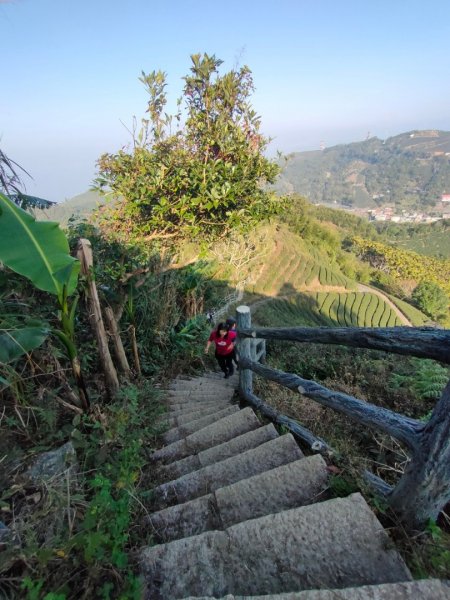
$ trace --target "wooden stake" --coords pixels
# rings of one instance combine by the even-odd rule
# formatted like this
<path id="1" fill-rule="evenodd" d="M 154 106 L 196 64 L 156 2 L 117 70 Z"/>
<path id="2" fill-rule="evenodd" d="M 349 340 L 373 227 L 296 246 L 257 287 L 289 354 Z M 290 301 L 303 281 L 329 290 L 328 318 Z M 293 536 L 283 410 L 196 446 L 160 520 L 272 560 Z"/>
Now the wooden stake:
<path id="1" fill-rule="evenodd" d="M 81 273 L 85 276 L 87 283 L 87 294 L 89 306 L 89 317 L 91 324 L 96 336 L 100 359 L 105 378 L 105 382 L 107 393 L 111 398 L 115 396 L 119 389 L 119 383 L 116 370 L 113 364 L 109 350 L 107 338 L 103 321 L 97 289 L 92 275 L 93 263 L 93 257 L 91 244 L 89 240 L 85 239 L 80 239 L 77 248 L 77 256 L 81 264 Z"/>
<path id="2" fill-rule="evenodd" d="M 130 378 L 131 372 L 125 351 L 123 345 L 117 323 L 112 310 L 110 307 L 105 307 L 105 317 L 107 322 L 110 335 L 113 342 L 114 349 L 119 369 L 127 378 Z"/>

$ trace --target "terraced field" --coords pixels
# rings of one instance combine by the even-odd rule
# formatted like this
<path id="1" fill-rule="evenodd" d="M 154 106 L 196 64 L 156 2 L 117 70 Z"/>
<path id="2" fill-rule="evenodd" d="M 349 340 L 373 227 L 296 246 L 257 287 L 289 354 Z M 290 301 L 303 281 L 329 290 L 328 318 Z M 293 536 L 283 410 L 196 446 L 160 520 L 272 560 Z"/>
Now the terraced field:
<path id="1" fill-rule="evenodd" d="M 420 311 L 406 302 L 400 299 L 393 296 L 389 296 L 390 299 L 399 309 L 411 322 L 414 327 L 420 327 L 425 325 L 429 323 L 430 319 Z"/>
<path id="2" fill-rule="evenodd" d="M 275 324 L 286 326 L 347 326 L 370 327 L 383 327 L 402 326 L 403 324 L 390 305 L 378 295 L 364 292 L 319 292 L 317 293 L 303 293 L 293 294 L 285 298 L 278 298 L 255 305 L 255 319 L 259 324 L 268 326 Z"/>
<path id="3" fill-rule="evenodd" d="M 319 258 L 315 259 L 296 252 L 280 252 L 277 260 L 269 261 L 266 265 L 260 277 L 253 287 L 252 292 L 270 296 L 277 295 L 286 291 L 286 287 L 291 288 L 290 291 L 299 291 L 318 284 L 322 286 L 333 287 L 348 289 L 352 288 L 352 282 L 342 274 L 320 263 Z"/>
<path id="4" fill-rule="evenodd" d="M 399 326 L 403 325 L 399 318 L 392 308 L 379 296 L 375 294 L 360 292 L 341 293 L 335 292 L 319 292 L 314 295 L 318 311 L 321 316 L 340 326 L 379 327 L 384 327 Z"/>
<path id="5" fill-rule="evenodd" d="M 248 278 L 253 281 L 252 285 L 246 286 L 247 302 L 253 305 L 258 316 L 257 321 L 262 324 L 321 326 L 388 327 L 409 325 L 423 325 L 426 317 L 408 304 L 351 280 L 342 274 L 337 266 L 330 266 L 318 247 L 311 247 L 285 230 L 277 230 L 275 241 L 270 244 L 270 236 L 267 236 L 266 256 L 255 278 L 250 277 L 256 272 L 248 272 Z"/>

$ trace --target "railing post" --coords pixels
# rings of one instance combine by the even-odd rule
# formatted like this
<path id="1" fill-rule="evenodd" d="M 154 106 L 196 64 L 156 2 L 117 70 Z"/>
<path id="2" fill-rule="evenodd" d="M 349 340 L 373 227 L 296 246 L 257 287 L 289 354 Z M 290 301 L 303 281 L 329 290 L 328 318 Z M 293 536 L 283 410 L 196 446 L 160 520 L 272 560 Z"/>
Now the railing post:
<path id="1" fill-rule="evenodd" d="M 253 340 L 249 338 L 239 338 L 239 329 L 251 329 L 251 318 L 250 307 L 243 305 L 236 308 L 236 316 L 238 335 L 238 350 L 240 358 L 244 358 L 252 360 L 252 344 Z M 253 375 L 251 370 L 240 367 L 239 374 L 239 391 L 243 397 L 247 393 L 253 394 L 253 386 L 252 379 Z"/>

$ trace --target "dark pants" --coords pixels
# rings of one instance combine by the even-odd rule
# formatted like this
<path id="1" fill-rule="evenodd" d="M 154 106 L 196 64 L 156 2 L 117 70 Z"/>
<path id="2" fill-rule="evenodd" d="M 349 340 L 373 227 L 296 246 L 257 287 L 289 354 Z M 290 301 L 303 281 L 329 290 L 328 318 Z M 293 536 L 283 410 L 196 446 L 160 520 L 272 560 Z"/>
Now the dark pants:
<path id="1" fill-rule="evenodd" d="M 216 352 L 215 356 L 222 371 L 226 374 L 233 374 L 234 370 L 232 361 L 233 357 L 233 353 L 231 353 L 227 355 L 218 355 Z"/>

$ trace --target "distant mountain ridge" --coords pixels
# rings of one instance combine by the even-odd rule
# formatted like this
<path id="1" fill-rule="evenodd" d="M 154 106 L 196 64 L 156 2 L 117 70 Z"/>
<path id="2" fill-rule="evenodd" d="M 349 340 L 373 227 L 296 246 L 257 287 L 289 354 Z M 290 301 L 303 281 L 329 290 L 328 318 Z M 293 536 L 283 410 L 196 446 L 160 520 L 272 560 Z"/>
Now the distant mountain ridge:
<path id="1" fill-rule="evenodd" d="M 38 220 L 49 220 L 59 222 L 63 227 L 66 226 L 70 218 L 73 217 L 78 220 L 85 218 L 98 206 L 104 203 L 106 199 L 98 193 L 93 191 L 88 191 L 63 202 L 54 205 L 48 209 L 34 211 Z"/>
<path id="2" fill-rule="evenodd" d="M 281 175 L 275 187 L 279 193 L 299 193 L 315 203 L 336 203 L 344 206 L 371 207 L 392 204 L 402 208 L 430 209 L 441 201 L 442 194 L 450 194 L 450 132 L 435 130 L 411 131 L 383 140 L 373 137 L 364 141 L 339 145 L 322 150 L 294 153 L 288 156 Z"/>

